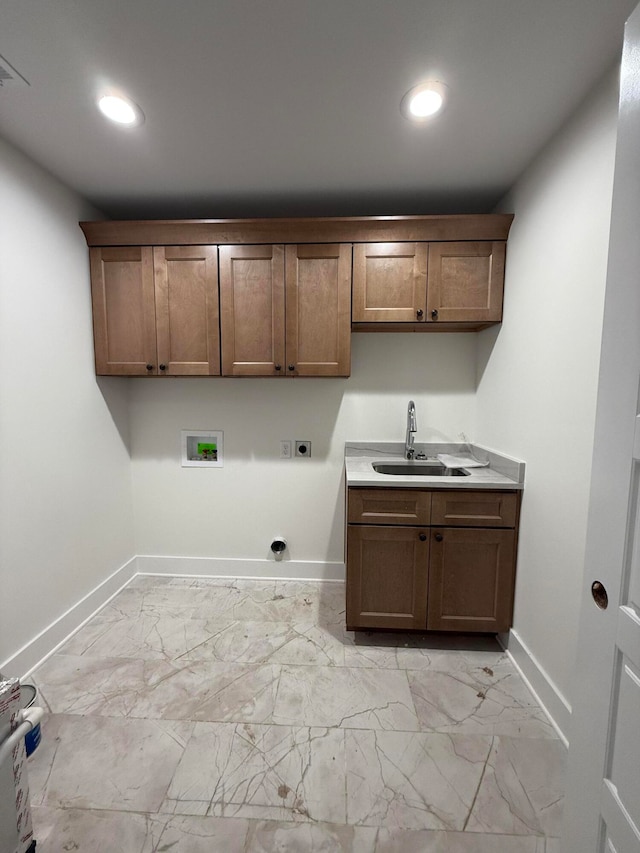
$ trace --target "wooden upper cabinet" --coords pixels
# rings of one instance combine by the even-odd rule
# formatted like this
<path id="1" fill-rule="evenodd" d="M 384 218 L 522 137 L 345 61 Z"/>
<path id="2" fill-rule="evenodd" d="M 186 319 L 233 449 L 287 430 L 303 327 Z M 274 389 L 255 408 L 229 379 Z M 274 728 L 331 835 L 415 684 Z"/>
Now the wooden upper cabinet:
<path id="1" fill-rule="evenodd" d="M 367 243 L 354 246 L 353 284 L 353 310 L 352 319 L 354 323 L 385 322 L 418 322 L 424 320 L 426 304 L 427 268 L 428 243 Z"/>
<path id="2" fill-rule="evenodd" d="M 429 244 L 429 269 L 427 289 L 427 322 L 499 322 L 502 317 L 503 290 L 505 259 L 505 242 L 449 242 Z"/>
<path id="3" fill-rule="evenodd" d="M 218 298 L 217 251 L 215 246 L 154 247 L 155 296 L 157 341 L 157 355 L 159 371 L 171 375 L 220 375 L 220 352 Z"/>
<path id="4" fill-rule="evenodd" d="M 425 243 L 372 243 L 356 245 L 354 249 L 353 324 L 399 324 L 388 328 L 401 330 L 403 323 L 411 323 L 414 330 L 436 330 L 438 325 L 451 324 L 449 328 L 456 330 L 480 328 L 501 321 L 506 245 L 504 241 L 451 242 Z"/>
<path id="5" fill-rule="evenodd" d="M 101 375 L 145 375 L 157 372 L 153 262 L 153 250 L 149 247 L 111 247 L 107 248 L 91 248 L 90 255 L 96 374 Z"/>
<path id="6" fill-rule="evenodd" d="M 96 373 L 102 375 L 335 376 L 350 376 L 351 331 L 466 331 L 482 329 L 501 320 L 506 239 L 512 219 L 511 215 L 474 215 L 468 216 L 364 217 L 244 220 L 207 220 L 80 223 L 90 247 Z"/>
<path id="7" fill-rule="evenodd" d="M 286 375 L 284 336 L 285 311 L 284 300 L 284 247 L 280 245 L 253 246 L 233 245 L 219 247 L 222 354 L 222 373 L 226 376 L 277 376 Z"/>
<path id="8" fill-rule="evenodd" d="M 223 246 L 219 247 L 222 351 L 222 374 L 232 376 L 349 376 L 350 370 L 351 246 L 343 244 L 247 246 Z"/>
<path id="9" fill-rule="evenodd" d="M 302 376 L 349 376 L 351 357 L 351 246 L 344 244 L 319 244 L 315 245 L 287 245 L 285 278 L 286 286 L 286 361 L 288 374 Z"/>
<path id="10" fill-rule="evenodd" d="M 219 375 L 218 287 L 216 247 L 121 247 L 93 248 L 90 252 L 96 368 L 97 375 Z"/>

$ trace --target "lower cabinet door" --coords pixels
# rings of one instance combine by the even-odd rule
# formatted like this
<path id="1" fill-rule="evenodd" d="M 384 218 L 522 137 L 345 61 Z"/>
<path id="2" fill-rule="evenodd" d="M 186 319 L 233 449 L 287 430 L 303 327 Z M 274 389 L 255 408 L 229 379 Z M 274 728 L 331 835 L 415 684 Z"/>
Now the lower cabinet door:
<path id="1" fill-rule="evenodd" d="M 431 542 L 428 591 L 428 611 L 427 626 L 429 630 L 442 630 L 462 632 L 501 632 L 511 626 L 514 594 L 516 536 L 514 530 L 486 529 L 430 528 L 429 534 Z"/>
<path id="2" fill-rule="evenodd" d="M 347 537 L 347 630 L 355 630 L 388 628 L 409 630 L 426 628 L 427 604 L 427 582 L 429 551 L 429 530 L 422 528 L 348 525 Z"/>

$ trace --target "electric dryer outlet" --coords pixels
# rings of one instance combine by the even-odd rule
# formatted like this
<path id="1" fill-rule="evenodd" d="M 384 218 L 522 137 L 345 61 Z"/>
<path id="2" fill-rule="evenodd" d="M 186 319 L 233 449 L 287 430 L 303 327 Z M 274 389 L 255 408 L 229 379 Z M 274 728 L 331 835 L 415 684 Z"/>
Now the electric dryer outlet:
<path id="1" fill-rule="evenodd" d="M 307 440 L 295 440 L 295 457 L 311 457 L 311 442 Z"/>

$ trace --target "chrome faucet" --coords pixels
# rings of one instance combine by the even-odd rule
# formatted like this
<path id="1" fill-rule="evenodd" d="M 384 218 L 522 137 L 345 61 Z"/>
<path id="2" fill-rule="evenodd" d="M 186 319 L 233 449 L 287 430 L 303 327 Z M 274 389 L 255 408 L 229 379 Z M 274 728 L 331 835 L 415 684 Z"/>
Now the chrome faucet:
<path id="1" fill-rule="evenodd" d="M 414 442 L 417 429 L 416 413 L 414 401 L 410 400 L 408 405 L 407 420 L 407 426 L 405 444 L 405 457 L 409 460 L 413 459 L 415 452 Z"/>

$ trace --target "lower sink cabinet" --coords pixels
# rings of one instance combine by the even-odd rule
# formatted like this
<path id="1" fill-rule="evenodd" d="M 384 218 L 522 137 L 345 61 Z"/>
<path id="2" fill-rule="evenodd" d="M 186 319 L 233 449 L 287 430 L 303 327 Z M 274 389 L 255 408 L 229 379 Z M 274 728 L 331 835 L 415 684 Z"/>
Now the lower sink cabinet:
<path id="1" fill-rule="evenodd" d="M 512 518 L 504 520 L 505 527 L 470 527 L 468 521 L 458 522 L 461 526 L 405 526 L 353 523 L 347 525 L 346 559 L 347 573 L 347 630 L 375 630 L 382 629 L 493 633 L 507 630 L 511 626 L 515 578 L 519 493 L 500 497 L 513 506 Z M 361 501 L 359 490 L 349 489 L 351 520 Z M 385 501 L 380 488 L 380 500 Z"/>

